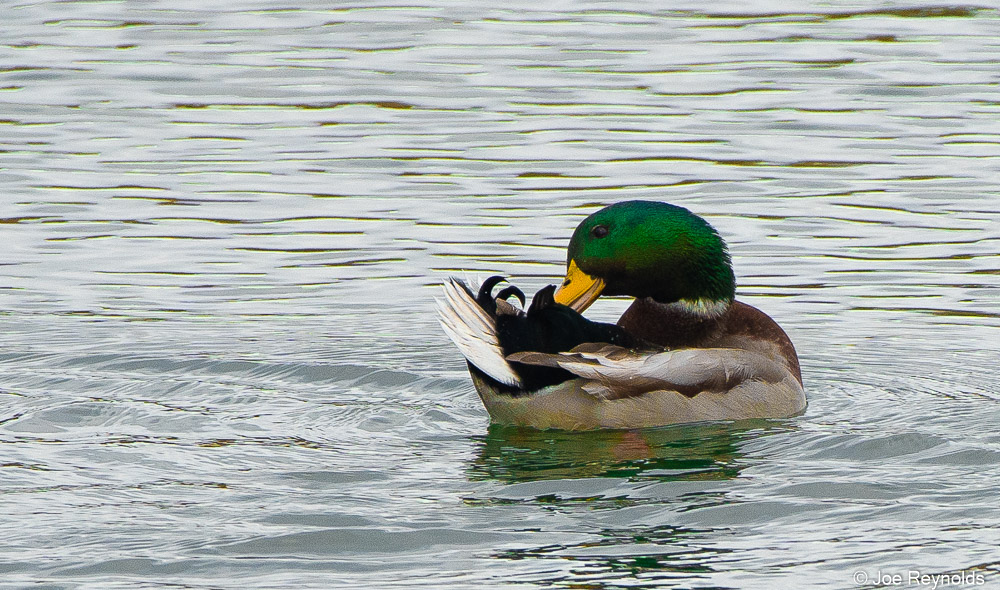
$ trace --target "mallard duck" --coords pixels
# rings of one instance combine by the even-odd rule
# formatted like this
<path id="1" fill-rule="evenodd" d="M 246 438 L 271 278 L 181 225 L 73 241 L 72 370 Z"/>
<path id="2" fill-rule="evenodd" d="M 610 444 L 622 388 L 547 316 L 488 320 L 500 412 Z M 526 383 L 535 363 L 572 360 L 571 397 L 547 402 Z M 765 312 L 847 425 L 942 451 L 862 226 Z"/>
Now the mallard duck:
<path id="1" fill-rule="evenodd" d="M 789 417 L 803 411 L 806 405 L 798 359 L 792 342 L 775 321 L 759 309 L 735 300 L 735 278 L 725 241 L 708 222 L 684 208 L 662 202 L 628 201 L 606 207 L 587 217 L 574 231 L 568 247 L 566 278 L 559 287 L 549 285 L 538 292 L 525 312 L 525 295 L 514 285 L 492 294 L 503 277 L 491 277 L 476 291 L 457 279 L 447 279 L 438 307 L 442 327 L 467 360 L 472 380 L 493 422 L 533 427 L 567 429 L 640 428 L 687 422 Z M 601 295 L 636 298 L 616 324 L 593 322 L 580 315 Z"/>

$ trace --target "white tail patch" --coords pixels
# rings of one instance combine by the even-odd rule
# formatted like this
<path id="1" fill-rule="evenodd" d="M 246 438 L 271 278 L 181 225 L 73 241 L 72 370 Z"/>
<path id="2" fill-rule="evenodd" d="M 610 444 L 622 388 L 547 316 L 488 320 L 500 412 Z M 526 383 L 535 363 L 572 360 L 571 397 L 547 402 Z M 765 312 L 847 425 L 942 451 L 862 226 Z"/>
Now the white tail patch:
<path id="1" fill-rule="evenodd" d="M 448 278 L 443 285 L 444 299 L 436 299 L 440 324 L 445 332 L 467 360 L 473 365 L 500 383 L 514 387 L 521 387 L 521 379 L 506 360 L 498 339 L 494 320 L 478 304 L 465 288 L 456 279 Z"/>

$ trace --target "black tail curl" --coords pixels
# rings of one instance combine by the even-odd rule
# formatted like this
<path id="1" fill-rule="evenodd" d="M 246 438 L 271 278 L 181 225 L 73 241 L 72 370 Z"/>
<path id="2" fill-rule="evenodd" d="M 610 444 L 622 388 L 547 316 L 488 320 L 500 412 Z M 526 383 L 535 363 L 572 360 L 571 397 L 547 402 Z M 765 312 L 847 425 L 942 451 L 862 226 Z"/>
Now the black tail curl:
<path id="1" fill-rule="evenodd" d="M 590 321 L 571 308 L 556 302 L 554 296 L 556 288 L 553 284 L 542 288 L 535 294 L 526 312 L 497 314 L 497 300 L 506 300 L 514 295 L 524 307 L 526 299 L 523 292 L 513 285 L 504 288 L 494 298 L 492 291 L 500 282 L 507 282 L 505 277 L 497 275 L 486 279 L 475 298 L 477 302 L 495 321 L 498 339 L 505 356 L 518 352 L 531 351 L 550 353 L 566 352 L 583 343 L 607 343 L 629 348 L 639 348 L 645 344 L 616 325 Z M 511 362 L 511 365 L 521 378 L 523 387 L 519 389 L 501 385 L 480 372 L 499 391 L 512 395 L 524 395 L 550 385 L 554 385 L 577 377 L 562 369 Z"/>

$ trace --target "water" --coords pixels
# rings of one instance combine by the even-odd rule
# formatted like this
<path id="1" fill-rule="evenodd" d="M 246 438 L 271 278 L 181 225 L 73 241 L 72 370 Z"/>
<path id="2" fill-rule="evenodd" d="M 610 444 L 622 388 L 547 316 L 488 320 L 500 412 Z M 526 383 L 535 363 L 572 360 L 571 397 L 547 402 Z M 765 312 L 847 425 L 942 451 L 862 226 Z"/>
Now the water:
<path id="1" fill-rule="evenodd" d="M 871 587 L 881 574 L 978 574 L 986 587 L 1000 580 L 1000 392 L 997 388 L 1000 178 L 999 14 L 994 8 L 926 2 L 782 3 L 683 3 L 666 10 L 641 2 L 507 3 L 503 9 L 457 2 L 345 4 L 173 2 L 13 2 L 5 5 L 0 42 L 0 226 L 6 247 L 0 268 L 0 586 L 44 588 L 414 588 Z M 505 273 L 529 293 L 560 278 L 569 234 L 582 217 L 603 204 L 634 198 L 667 200 L 703 214 L 729 239 L 741 297 L 776 317 L 798 346 L 810 406 L 792 420 L 581 434 L 491 428 L 455 350 L 437 326 L 431 300 L 448 274 Z M 591 317 L 613 319 L 628 303 L 615 299 L 595 306 Z"/>

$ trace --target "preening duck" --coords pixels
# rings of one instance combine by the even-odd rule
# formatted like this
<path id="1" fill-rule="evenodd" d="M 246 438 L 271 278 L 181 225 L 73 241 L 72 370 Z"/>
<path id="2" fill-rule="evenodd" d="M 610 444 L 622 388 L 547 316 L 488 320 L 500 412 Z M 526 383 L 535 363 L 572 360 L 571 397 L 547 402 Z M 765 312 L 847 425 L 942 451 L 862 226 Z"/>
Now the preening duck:
<path id="1" fill-rule="evenodd" d="M 568 245 L 566 278 L 557 289 L 551 285 L 537 292 L 526 312 L 510 302 L 513 297 L 525 304 L 524 294 L 513 285 L 492 293 L 503 277 L 490 277 L 476 292 L 457 279 L 447 279 L 438 307 L 442 327 L 466 359 L 476 388 L 493 422 L 543 428 L 579 429 L 651 427 L 684 422 L 788 417 L 802 412 L 806 405 L 798 359 L 792 342 L 776 322 L 760 310 L 735 300 L 735 277 L 724 240 L 708 222 L 684 208 L 661 202 L 631 201 L 611 205 L 590 215 L 577 227 Z M 634 296 L 635 300 L 615 325 L 590 321 L 581 315 L 600 295 Z"/>

